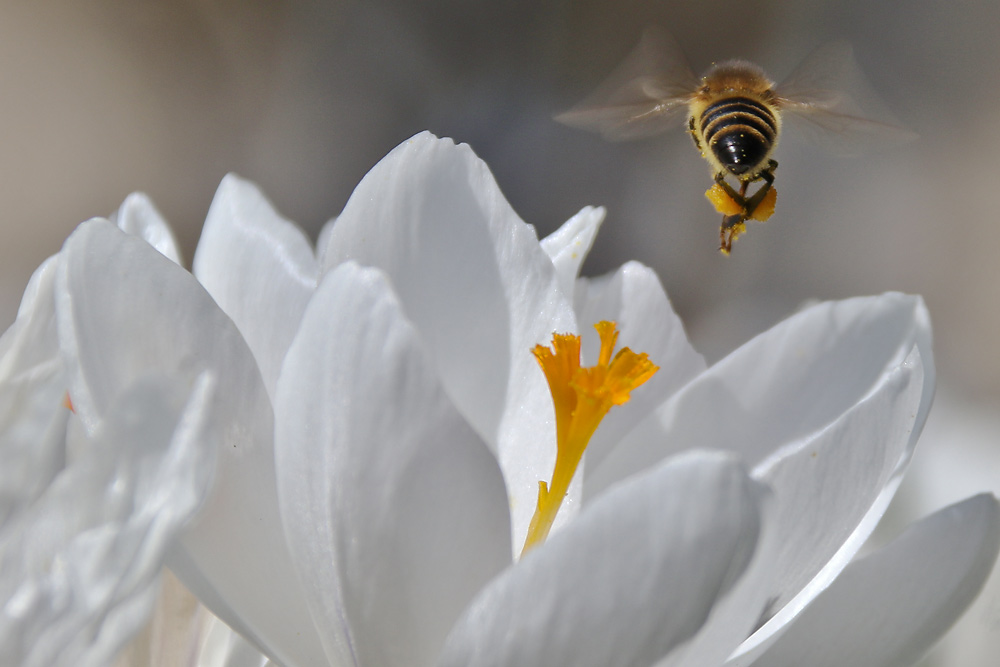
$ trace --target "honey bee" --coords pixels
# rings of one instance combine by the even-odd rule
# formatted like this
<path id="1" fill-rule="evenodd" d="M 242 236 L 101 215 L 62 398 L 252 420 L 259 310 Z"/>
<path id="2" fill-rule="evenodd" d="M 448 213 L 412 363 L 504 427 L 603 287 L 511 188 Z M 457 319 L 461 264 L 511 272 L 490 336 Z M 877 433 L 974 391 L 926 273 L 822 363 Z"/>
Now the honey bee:
<path id="1" fill-rule="evenodd" d="M 850 46 L 836 42 L 816 51 L 778 86 L 757 65 L 740 59 L 715 64 L 700 78 L 693 74 L 677 44 L 662 30 L 647 28 L 637 48 L 607 80 L 578 105 L 555 118 L 567 125 L 600 132 L 608 140 L 628 140 L 659 134 L 687 118 L 687 128 L 703 158 L 710 164 L 715 183 L 705 194 L 723 216 L 720 231 L 720 251 L 728 255 L 735 239 L 744 232 L 747 220 L 766 221 L 774 211 L 776 192 L 773 186 L 777 162 L 772 156 L 781 134 L 783 117 L 799 117 L 821 132 L 815 138 L 831 135 L 846 149 L 862 147 L 874 140 L 904 141 L 915 136 L 894 124 L 866 118 L 846 89 L 860 90 L 870 103 L 875 102 L 853 64 Z M 755 193 L 748 195 L 750 185 L 763 182 Z M 735 179 L 738 191 L 726 178 Z"/>

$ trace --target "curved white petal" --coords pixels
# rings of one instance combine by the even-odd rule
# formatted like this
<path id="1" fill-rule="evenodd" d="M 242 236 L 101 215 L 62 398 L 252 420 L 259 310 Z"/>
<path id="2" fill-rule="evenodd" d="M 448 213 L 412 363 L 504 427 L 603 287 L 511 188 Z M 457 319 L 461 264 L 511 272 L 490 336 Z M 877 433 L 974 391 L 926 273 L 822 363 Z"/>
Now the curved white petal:
<path id="1" fill-rule="evenodd" d="M 606 213 L 605 208 L 586 206 L 555 231 L 540 241 L 540 246 L 550 258 L 555 268 L 560 288 L 567 297 L 572 299 L 580 269 L 589 252 Z"/>
<path id="2" fill-rule="evenodd" d="M 361 181 L 332 229 L 323 255 L 326 271 L 347 260 L 380 268 L 388 275 L 404 311 L 417 330 L 444 389 L 465 418 L 496 453 L 505 477 L 512 510 L 513 545 L 522 543 L 537 497 L 537 481 L 550 478 L 555 457 L 554 418 L 549 390 L 530 350 L 537 344 L 549 344 L 553 333 L 577 330 L 571 304 L 561 290 L 552 262 L 540 247 L 534 229 L 522 222 L 504 199 L 486 165 L 468 147 L 422 133 L 396 148 Z M 571 513 L 577 505 L 570 497 L 561 516 Z"/>
<path id="3" fill-rule="evenodd" d="M 119 390 L 150 372 L 190 380 L 205 369 L 211 371 L 219 386 L 212 408 L 219 431 L 218 473 L 212 492 L 197 522 L 185 530 L 181 545 L 170 554 L 170 567 L 201 600 L 230 625 L 286 664 L 315 664 L 323 655 L 288 554 L 277 506 L 272 443 L 273 419 L 271 407 L 251 353 L 234 325 L 191 275 L 142 241 L 99 219 L 82 224 L 65 243 L 57 279 L 56 300 L 61 346 L 72 376 L 68 385 L 76 413 L 91 430 L 110 409 Z M 276 653 L 277 645 L 289 653 Z"/>
<path id="4" fill-rule="evenodd" d="M 913 664 L 951 625 L 974 599 L 992 568 L 1000 546 L 1000 505 L 994 497 L 985 493 L 947 508 L 917 523 L 891 544 L 853 563 L 795 619 L 785 633 L 754 664 L 778 667 L 864 665 L 868 667 L 902 667 Z"/>
<path id="5" fill-rule="evenodd" d="M 50 365 L 46 373 L 35 373 L 28 377 L 0 382 L 0 531 L 4 530 L 7 521 L 33 504 L 48 488 L 54 477 L 64 468 L 66 456 L 65 437 L 68 412 L 62 405 L 65 394 L 66 380 L 57 365 Z"/>
<path id="6" fill-rule="evenodd" d="M 719 597 L 712 609 L 710 614 L 696 634 L 681 646 L 656 663 L 656 667 L 701 667 L 722 665 L 733 652 L 758 625 L 761 608 L 765 605 L 776 574 L 772 566 L 773 556 L 780 546 L 780 536 L 772 510 L 774 501 L 769 492 L 762 529 L 753 558 L 742 575 L 729 590 Z"/>
<path id="7" fill-rule="evenodd" d="M 731 588 L 752 557 L 760 530 L 763 487 L 751 481 L 733 457 L 720 453 L 690 452 L 626 482 L 594 501 L 571 523 L 492 582 L 467 610 L 450 636 L 440 666 L 452 667 L 572 665 L 576 667 L 638 666 L 651 665 L 697 632 L 718 598 Z"/>
<path id="8" fill-rule="evenodd" d="M 47 373 L 47 367 L 57 363 L 59 345 L 55 314 L 54 289 L 59 254 L 48 258 L 36 269 L 27 285 L 18 310 L 17 320 L 0 338 L 0 380 L 36 372 Z M 146 195 L 142 193 L 133 193 L 127 197 L 112 219 L 124 232 L 143 239 L 175 263 L 180 263 L 179 252 L 172 231 Z"/>
<path id="9" fill-rule="evenodd" d="M 111 667 L 172 667 L 182 665 L 192 667 L 191 658 L 195 653 L 203 624 L 196 621 L 200 618 L 214 618 L 198 601 L 196 597 L 185 587 L 169 569 L 165 568 L 162 573 L 159 591 L 151 616 L 145 627 L 120 651 Z"/>
<path id="10" fill-rule="evenodd" d="M 758 466 L 755 474 L 775 485 L 777 552 L 773 557 L 776 580 L 745 601 L 743 618 L 727 621 L 734 626 L 752 628 L 768 619 L 809 582 L 799 598 L 740 649 L 759 648 L 846 564 L 884 510 L 909 459 L 933 393 L 933 366 L 918 368 L 925 349 L 929 351 L 929 323 L 920 299 L 893 294 L 880 297 L 859 299 L 813 307 L 765 333 L 692 381 L 632 432 L 601 464 L 587 466 L 587 496 L 661 457 L 663 453 L 697 446 L 736 451 Z M 831 507 L 819 507 L 815 488 L 843 491 Z M 866 474 L 851 478 L 853 466 L 861 466 Z M 819 456 L 825 447 L 835 454 Z M 813 531 L 808 523 L 819 516 Z"/>
<path id="11" fill-rule="evenodd" d="M 273 399 L 282 361 L 296 331 L 308 301 L 316 287 L 319 268 L 310 242 L 299 228 L 279 215 L 255 185 L 230 173 L 221 182 L 209 211 L 193 262 L 193 273 L 222 309 L 236 324 L 257 360 L 268 394 Z"/>
<path id="12" fill-rule="evenodd" d="M 203 375 L 192 388 L 185 383 L 156 378 L 142 378 L 120 395 L 95 434 L 36 497 L 3 520 L 0 537 L 0 664 L 26 667 L 105 666 L 144 624 L 154 604 L 165 554 L 179 529 L 193 515 L 207 493 L 214 465 L 215 447 L 207 439 L 211 417 L 209 410 L 210 380 Z M 44 392 L 52 401 L 51 410 L 67 414 L 58 393 Z"/>
<path id="13" fill-rule="evenodd" d="M 203 632 L 192 667 L 278 667 L 249 643 L 214 616 L 208 615 L 207 619 L 199 620 Z"/>
<path id="14" fill-rule="evenodd" d="M 323 224 L 317 236 L 316 248 L 317 254 L 317 259 L 320 266 L 327 266 L 325 258 L 325 252 L 329 245 L 329 237 L 336 223 L 337 219 L 335 216 Z"/>
<path id="15" fill-rule="evenodd" d="M 26 380 L 31 381 L 31 376 L 38 374 L 49 375 L 59 364 L 58 334 L 55 313 L 54 287 L 59 259 L 58 255 L 48 258 L 35 270 L 25 290 L 15 321 L 0 338 L 0 382 Z"/>
<path id="16" fill-rule="evenodd" d="M 625 434 L 676 391 L 705 369 L 704 358 L 691 347 L 679 317 L 675 314 L 655 272 L 637 262 L 628 262 L 612 274 L 596 279 L 580 279 L 576 286 L 575 307 L 581 329 L 584 364 L 594 364 L 599 346 L 599 339 L 592 325 L 603 320 L 616 321 L 619 329 L 618 348 L 628 347 L 637 353 L 645 353 L 660 368 L 651 379 L 634 391 L 628 403 L 611 410 L 598 429 L 587 448 L 585 472 L 597 467 Z M 584 481 L 584 495 L 590 496 L 586 475 Z"/>
<path id="17" fill-rule="evenodd" d="M 929 317 L 920 297 L 889 293 L 875 297 L 864 297 L 815 305 L 761 334 L 694 379 L 627 435 L 599 466 L 590 465 L 587 474 L 588 496 L 678 451 L 693 447 L 737 451 L 752 467 L 773 454 L 777 448 L 810 436 L 828 425 L 868 393 L 886 372 L 901 365 L 914 347 L 919 348 L 924 370 L 924 385 L 911 443 L 916 441 L 935 391 Z"/>
<path id="18" fill-rule="evenodd" d="M 475 593 L 510 561 L 511 548 L 507 501 L 500 469 L 490 451 L 454 408 L 431 369 L 416 331 L 406 319 L 385 276 L 378 269 L 363 269 L 348 261 L 327 275 L 311 302 L 287 358 L 278 387 L 276 446 L 282 516 L 310 605 L 333 665 L 421 666 L 433 663 L 452 624 Z"/>
<path id="19" fill-rule="evenodd" d="M 166 221 L 155 206 L 150 198 L 145 193 L 135 192 L 126 197 L 119 209 L 110 216 L 110 221 L 124 231 L 144 240 L 173 262 L 180 265 L 181 261 L 180 251 L 173 233 Z"/>
<path id="20" fill-rule="evenodd" d="M 773 581 L 767 599 L 758 601 L 758 607 L 765 603 L 760 621 L 768 621 L 740 647 L 738 664 L 747 664 L 744 655 L 756 655 L 782 632 L 790 620 L 837 577 L 869 535 L 894 494 L 911 453 L 924 386 L 919 350 L 914 349 L 908 362 L 886 374 L 874 391 L 819 434 L 788 446 L 754 469 L 754 477 L 769 484 L 775 493 L 775 523 L 780 547 L 772 557 Z"/>

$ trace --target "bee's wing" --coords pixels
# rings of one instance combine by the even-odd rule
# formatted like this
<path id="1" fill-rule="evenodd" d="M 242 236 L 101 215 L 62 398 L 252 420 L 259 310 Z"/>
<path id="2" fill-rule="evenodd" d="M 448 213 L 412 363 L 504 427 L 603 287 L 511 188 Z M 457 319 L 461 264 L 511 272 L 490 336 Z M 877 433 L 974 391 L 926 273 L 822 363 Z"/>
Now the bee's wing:
<path id="1" fill-rule="evenodd" d="M 779 105 L 790 125 L 816 143 L 825 145 L 837 153 L 857 153 L 889 144 L 902 143 L 916 138 L 915 134 L 899 125 L 881 102 L 855 63 L 851 46 L 847 42 L 840 41 L 827 44 L 813 52 L 776 89 Z"/>
<path id="2" fill-rule="evenodd" d="M 557 121 L 578 128 L 600 132 L 605 138 L 616 141 L 636 139 L 660 133 L 676 125 L 684 118 L 688 102 L 698 83 L 677 43 L 665 31 L 655 28 L 647 28 L 636 48 L 616 70 L 592 93 L 571 109 L 556 116 Z"/>

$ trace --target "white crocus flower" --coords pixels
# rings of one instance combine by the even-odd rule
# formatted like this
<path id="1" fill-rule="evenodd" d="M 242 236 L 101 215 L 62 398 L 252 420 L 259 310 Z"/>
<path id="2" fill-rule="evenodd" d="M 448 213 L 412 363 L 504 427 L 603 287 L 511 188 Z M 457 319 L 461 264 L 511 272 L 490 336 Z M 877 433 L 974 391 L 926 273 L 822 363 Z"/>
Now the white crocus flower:
<path id="1" fill-rule="evenodd" d="M 151 374 L 117 387 L 106 412 L 87 428 L 74 416 L 67 391 L 69 371 L 60 355 L 55 308 L 62 257 L 58 255 L 46 261 L 30 280 L 16 321 L 0 339 L 0 664 L 26 667 L 105 666 L 145 622 L 156 599 L 164 557 L 181 527 L 195 512 L 208 491 L 214 463 L 211 377 L 201 373 L 186 381 Z M 172 248 L 166 227 L 149 227 L 132 215 L 134 198 L 122 208 L 122 227 L 154 240 L 147 232 L 164 232 L 163 248 Z"/>
<path id="2" fill-rule="evenodd" d="M 998 550 L 998 507 L 993 497 L 974 498 L 922 523 L 887 549 L 850 563 L 899 483 L 930 405 L 934 385 L 928 317 L 920 299 L 897 294 L 820 304 L 783 322 L 708 369 L 690 346 L 654 274 L 633 262 L 603 280 L 576 279 L 603 212 L 587 208 L 542 244 L 505 202 L 487 168 L 465 147 L 420 134 L 393 151 L 365 177 L 314 253 L 304 234 L 277 214 L 253 186 L 232 176 L 224 181 L 211 208 L 191 276 L 138 239 L 100 220 L 84 224 L 65 244 L 57 301 L 61 340 L 73 371 L 69 388 L 81 420 L 92 426 L 107 417 L 117 391 L 150 372 L 190 378 L 208 369 L 218 382 L 218 480 L 204 510 L 171 555 L 170 566 L 212 611 L 279 665 L 417 665 L 699 665 L 794 664 L 808 650 L 810 664 L 830 664 L 849 646 L 864 664 L 904 664 L 938 636 L 974 596 Z M 558 332 L 582 332 L 587 356 L 591 323 L 615 319 L 622 344 L 647 354 L 661 370 L 600 425 L 548 540 L 518 560 L 542 481 L 551 477 L 557 444 L 549 389 L 530 352 Z M 859 608 L 881 622 L 877 646 L 872 622 L 856 623 Z M 927 548 L 945 538 L 962 548 Z"/>

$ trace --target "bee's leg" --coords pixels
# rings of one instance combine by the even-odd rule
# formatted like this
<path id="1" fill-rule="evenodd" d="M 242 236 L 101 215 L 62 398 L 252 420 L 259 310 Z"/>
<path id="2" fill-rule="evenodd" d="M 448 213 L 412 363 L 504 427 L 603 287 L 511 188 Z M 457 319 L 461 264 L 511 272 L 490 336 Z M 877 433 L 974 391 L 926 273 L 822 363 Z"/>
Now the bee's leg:
<path id="1" fill-rule="evenodd" d="M 727 255 L 731 252 L 732 242 L 745 231 L 745 222 L 751 218 L 773 185 L 774 179 L 774 172 L 779 164 L 771 158 L 766 169 L 762 170 L 752 181 L 763 180 L 764 184 L 750 198 L 746 197 L 747 190 L 751 181 L 742 181 L 738 194 L 724 179 L 725 173 L 715 175 L 715 180 L 723 189 L 743 210 L 739 213 L 732 215 L 724 216 L 720 228 L 720 250 Z"/>
<path id="2" fill-rule="evenodd" d="M 743 222 L 749 217 L 751 211 L 748 207 L 748 201 L 746 197 L 746 193 L 748 186 L 748 182 L 741 182 L 740 192 L 737 193 L 729 186 L 723 182 L 729 194 L 737 203 L 741 205 L 743 209 L 742 213 L 723 217 L 723 227 L 730 227 Z"/>
<path id="3" fill-rule="evenodd" d="M 733 201 L 746 210 L 747 200 L 745 196 L 747 187 L 746 183 L 741 183 L 741 189 L 739 193 L 725 180 L 725 173 L 720 171 L 714 178 L 716 182 L 726 193 Z M 730 218 L 736 216 L 725 216 Z"/>
<path id="4" fill-rule="evenodd" d="M 758 175 L 756 180 L 763 180 L 766 182 L 761 187 L 752 197 L 745 201 L 746 216 L 751 217 L 766 195 L 773 185 L 774 179 L 774 171 L 779 164 L 773 159 L 769 161 L 769 166 Z M 746 189 L 744 184 L 744 191 Z"/>
<path id="5" fill-rule="evenodd" d="M 742 182 L 739 194 L 723 180 L 719 180 L 720 184 L 733 199 L 733 200 L 742 205 L 744 210 L 740 213 L 723 217 L 720 229 L 720 251 L 727 255 L 731 252 L 732 243 L 745 229 L 745 222 L 749 216 L 747 206 L 746 191 L 749 183 Z"/>

